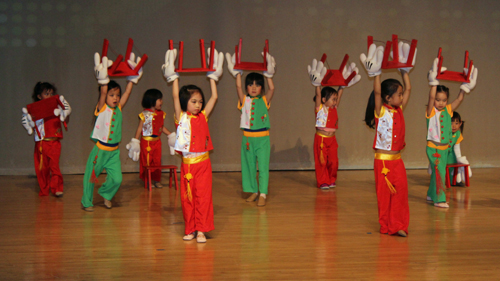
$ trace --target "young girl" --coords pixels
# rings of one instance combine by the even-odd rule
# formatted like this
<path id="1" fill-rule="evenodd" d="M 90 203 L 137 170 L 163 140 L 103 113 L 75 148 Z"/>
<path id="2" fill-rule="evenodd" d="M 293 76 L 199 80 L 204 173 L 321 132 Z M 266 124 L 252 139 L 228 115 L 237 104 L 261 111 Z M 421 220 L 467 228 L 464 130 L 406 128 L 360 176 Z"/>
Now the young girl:
<path id="1" fill-rule="evenodd" d="M 59 97 L 65 108 L 60 108 L 54 109 L 54 116 L 37 120 L 35 125 L 35 123 L 25 107 L 23 110 L 22 123 L 30 136 L 36 126 L 40 135 L 35 132 L 35 148 L 34 155 L 35 169 L 40 189 L 39 196 L 49 196 L 49 190 L 57 197 L 63 197 L 63 179 L 60 171 L 59 162 L 61 150 L 61 145 L 60 141 L 63 137 L 61 123 L 68 119 L 71 109 L 69 103 L 65 100 L 63 96 Z M 36 102 L 52 97 L 57 91 L 54 85 L 47 82 L 39 82 L 35 85 L 32 97 L 33 101 Z"/>
<path id="2" fill-rule="evenodd" d="M 453 164 L 458 163 L 469 164 L 465 156 L 462 156 L 461 151 L 460 144 L 463 140 L 463 136 L 464 120 L 463 122 L 459 113 L 455 111 L 451 119 L 452 133 L 452 141 L 448 150 L 447 164 Z M 465 178 L 462 177 L 464 169 L 463 167 L 460 167 L 457 176 L 457 182 L 460 186 L 464 186 L 464 183 L 461 181 Z M 454 173 L 454 168 L 449 168 L 449 174 L 452 178 Z M 471 171 L 469 166 L 469 173 L 469 177 L 471 177 Z"/>
<path id="3" fill-rule="evenodd" d="M 252 202 L 258 199 L 257 206 L 265 206 L 268 192 L 270 152 L 270 141 L 269 134 L 270 124 L 268 112 L 275 88 L 272 78 L 275 72 L 275 59 L 269 54 L 267 54 L 267 70 L 261 74 L 252 72 L 246 76 L 245 83 L 246 96 L 243 92 L 241 80 L 242 70 L 234 70 L 235 56 L 227 53 L 226 56 L 230 73 L 236 78 L 236 89 L 239 100 L 238 104 L 238 108 L 241 112 L 240 128 L 244 131 L 241 146 L 241 160 L 242 180 L 243 192 L 252 193 L 245 201 Z M 269 89 L 265 92 L 264 75 L 267 79 Z M 257 169 L 258 162 L 259 178 L 258 185 L 256 180 Z"/>
<path id="4" fill-rule="evenodd" d="M 172 134 L 168 129 L 164 127 L 164 119 L 167 114 L 160 109 L 163 103 L 162 98 L 163 96 L 160 90 L 154 89 L 149 89 L 144 94 L 142 101 L 142 106 L 145 110 L 139 114 L 139 124 L 135 136 L 126 147 L 129 151 L 129 157 L 136 161 L 140 159 L 140 178 L 144 181 L 148 180 L 145 166 L 157 166 L 161 165 L 162 149 L 162 143 L 160 137 L 162 133 L 165 133 L 169 139 L 175 139 L 175 133 Z M 160 184 L 161 176 L 161 169 L 152 171 L 151 178 L 155 187 L 160 188 L 164 187 Z M 139 137 L 141 138 L 139 142 Z"/>
<path id="5" fill-rule="evenodd" d="M 218 54 L 214 49 L 214 67 L 217 71 L 208 73 L 212 94 L 209 100 L 205 102 L 203 91 L 195 85 L 186 85 L 179 89 L 178 76 L 174 68 L 174 64 L 176 57 L 176 49 L 167 51 L 164 65 L 162 67 L 164 75 L 168 82 L 173 82 L 172 92 L 177 130 L 177 138 L 174 149 L 182 154 L 181 177 L 181 201 L 185 224 L 185 235 L 182 240 L 189 241 L 196 237 L 198 243 L 206 243 L 205 233 L 214 229 L 213 216 L 212 189 L 212 170 L 208 152 L 213 149 L 207 122 L 208 118 L 214 107 L 218 96 L 216 82 L 222 74 L 223 54 Z"/>
<path id="6" fill-rule="evenodd" d="M 470 78 L 470 83 L 462 83 L 458 97 L 450 104 L 448 104 L 449 90 L 447 87 L 440 85 L 437 79 L 438 59 L 436 58 L 430 71 L 428 77 L 430 87 L 431 86 L 426 114 L 427 122 L 427 154 L 431 167 L 432 174 L 429 188 L 427 194 L 427 200 L 434 202 L 434 206 L 442 208 L 449 208 L 444 190 L 444 184 L 448 154 L 452 142 L 451 119 L 454 110 L 460 105 L 463 100 L 465 92 L 469 93 L 475 86 L 477 75 L 477 69 L 473 69 Z"/>
<path id="7" fill-rule="evenodd" d="M 312 68 L 308 65 L 308 70 L 312 84 L 315 86 L 315 96 L 313 100 L 315 101 L 316 125 L 316 134 L 314 140 L 315 171 L 317 182 L 317 187 L 323 190 L 336 187 L 336 183 L 338 166 L 338 157 L 337 152 L 338 146 L 335 133 L 338 128 L 338 120 L 337 109 L 342 96 L 344 87 L 340 86 L 338 92 L 331 87 L 325 87 L 321 90 L 321 83 L 326 73 L 326 69 L 320 60 L 319 64 L 315 58 L 312 63 Z M 360 73 L 353 62 L 347 67 L 343 76 L 346 78 L 350 76 L 353 71 Z M 352 86 L 360 80 L 361 76 L 358 74 L 349 82 L 348 87 Z"/>
<path id="8" fill-rule="evenodd" d="M 94 57 L 95 63 L 95 71 L 99 86 L 100 95 L 94 114 L 96 117 L 93 130 L 91 134 L 91 139 L 96 143 L 89 156 L 86 166 L 83 182 L 83 194 L 81 202 L 84 210 L 89 212 L 93 212 L 93 200 L 94 184 L 97 183 L 97 178 L 105 168 L 107 175 L 106 180 L 99 189 L 98 192 L 104 199 L 104 206 L 109 209 L 112 208 L 112 199 L 120 187 L 122 180 L 121 163 L 119 157 L 120 153 L 118 146 L 121 140 L 122 122 L 122 109 L 127 102 L 133 88 L 133 84 L 137 82 L 142 75 L 142 67 L 138 76 L 131 76 L 127 77 L 126 91 L 122 95 L 120 86 L 114 81 L 110 81 L 108 75 L 108 68 L 111 64 L 105 56 L 100 61 L 100 57 L 97 52 Z"/>
<path id="9" fill-rule="evenodd" d="M 405 122 L 403 114 L 403 110 L 409 99 L 411 91 L 410 77 L 408 73 L 411 69 L 399 69 L 403 79 L 404 86 L 396 79 L 386 79 L 381 83 L 380 75 L 384 47 L 376 48 L 373 43 L 369 49 L 368 59 L 363 53 L 361 59 L 370 77 L 374 77 L 373 91 L 370 96 L 365 115 L 365 122 L 371 128 L 377 129 L 373 146 L 375 153 L 374 167 L 380 229 L 380 233 L 393 235 L 395 234 L 406 237 L 408 232 L 409 219 L 408 190 L 406 171 L 400 152 L 405 146 Z"/>

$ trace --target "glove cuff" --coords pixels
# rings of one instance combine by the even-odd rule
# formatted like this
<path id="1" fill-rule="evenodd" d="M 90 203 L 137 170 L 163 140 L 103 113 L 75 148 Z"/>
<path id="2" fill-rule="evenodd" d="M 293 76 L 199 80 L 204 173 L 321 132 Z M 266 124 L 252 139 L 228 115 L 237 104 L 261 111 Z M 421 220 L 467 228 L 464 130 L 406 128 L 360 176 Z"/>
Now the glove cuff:
<path id="1" fill-rule="evenodd" d="M 382 71 L 380 70 L 376 72 L 368 72 L 368 76 L 370 77 L 374 77 L 380 75 Z"/>
<path id="2" fill-rule="evenodd" d="M 465 85 L 467 84 L 462 84 L 460 87 L 460 89 L 467 93 L 470 93 L 470 89 Z"/>
<path id="3" fill-rule="evenodd" d="M 268 78 L 273 78 L 274 74 L 271 74 L 267 72 L 263 72 L 263 75 Z"/>
<path id="4" fill-rule="evenodd" d="M 172 82 L 179 78 L 179 77 L 178 73 L 176 73 L 167 77 L 166 78 L 168 83 Z"/>
<path id="5" fill-rule="evenodd" d="M 137 138 L 133 138 L 132 137 L 131 142 L 135 143 L 140 144 L 140 140 L 136 139 Z"/>
<path id="6" fill-rule="evenodd" d="M 107 85 L 110 81 L 109 77 L 108 77 L 104 79 L 98 79 L 98 84 L 103 85 Z"/>

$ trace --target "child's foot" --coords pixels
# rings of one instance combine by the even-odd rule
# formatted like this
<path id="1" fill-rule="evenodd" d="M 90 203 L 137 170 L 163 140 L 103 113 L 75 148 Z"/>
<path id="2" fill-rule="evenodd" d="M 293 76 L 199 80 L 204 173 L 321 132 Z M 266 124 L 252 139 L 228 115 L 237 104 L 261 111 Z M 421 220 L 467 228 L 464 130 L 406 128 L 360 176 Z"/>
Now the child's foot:
<path id="1" fill-rule="evenodd" d="M 191 232 L 193 233 L 188 234 L 184 236 L 183 235 L 183 240 L 186 241 L 190 241 L 194 239 L 195 237 L 195 232 Z"/>
<path id="2" fill-rule="evenodd" d="M 93 206 L 88 207 L 84 207 L 82 204 L 82 209 L 85 211 L 89 212 L 93 212 L 94 211 Z"/>
<path id="3" fill-rule="evenodd" d="M 407 233 L 403 230 L 400 230 L 396 233 L 400 236 L 403 237 L 407 237 Z"/>
<path id="4" fill-rule="evenodd" d="M 335 182 L 331 184 L 330 183 L 329 188 L 335 188 L 336 186 L 336 182 Z"/>
<path id="5" fill-rule="evenodd" d="M 329 185 L 327 184 L 322 184 L 320 187 L 321 190 L 328 190 L 329 189 Z"/>
<path id="6" fill-rule="evenodd" d="M 112 207 L 112 203 L 111 201 L 104 198 L 104 204 L 107 209 L 111 209 Z"/>
<path id="7" fill-rule="evenodd" d="M 258 193 L 252 193 L 246 200 L 246 202 L 251 202 L 256 201 L 257 197 L 258 197 Z"/>
<path id="8" fill-rule="evenodd" d="M 203 232 L 198 231 L 196 239 L 198 243 L 206 243 L 206 238 Z"/>
<path id="9" fill-rule="evenodd" d="M 427 195 L 426 200 L 428 203 L 433 203 L 433 201 L 431 197 L 429 195 L 428 197 Z"/>
<path id="10" fill-rule="evenodd" d="M 55 193 L 55 197 L 62 197 L 63 196 L 63 192 L 59 192 L 61 191 Z"/>
<path id="11" fill-rule="evenodd" d="M 261 194 L 259 197 L 259 199 L 257 205 L 257 206 L 261 207 L 266 205 L 266 194 Z"/>
<path id="12" fill-rule="evenodd" d="M 435 208 L 436 207 L 443 208 L 449 208 L 449 206 L 447 202 L 441 202 L 437 203 L 434 203 Z"/>
<path id="13" fill-rule="evenodd" d="M 161 188 L 164 186 L 159 182 L 155 182 L 155 184 L 154 184 L 156 188 Z"/>

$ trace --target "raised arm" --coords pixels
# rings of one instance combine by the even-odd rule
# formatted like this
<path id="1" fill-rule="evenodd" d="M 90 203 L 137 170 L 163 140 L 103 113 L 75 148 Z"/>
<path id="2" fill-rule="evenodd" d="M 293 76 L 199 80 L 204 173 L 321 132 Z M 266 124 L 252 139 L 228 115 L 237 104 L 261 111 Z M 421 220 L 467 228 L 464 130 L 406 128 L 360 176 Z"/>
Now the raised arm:
<path id="1" fill-rule="evenodd" d="M 94 64 L 95 62 L 94 71 L 95 75 L 99 85 L 100 85 L 100 96 L 97 105 L 97 109 L 99 110 L 105 105 L 108 88 L 109 79 L 108 74 L 108 67 L 112 65 L 113 62 L 111 61 L 105 56 L 101 59 L 100 55 L 96 52 L 94 55 Z"/>
<path id="2" fill-rule="evenodd" d="M 464 98 L 465 93 L 464 90 L 460 89 L 460 91 L 457 97 L 451 104 L 452 111 L 454 111 L 459 107 L 462 102 Z"/>
<path id="3" fill-rule="evenodd" d="M 347 79 L 354 71 L 356 74 L 349 82 L 347 86 L 340 86 L 338 90 L 338 97 L 336 106 L 338 107 L 340 103 L 344 88 L 353 86 L 355 84 L 359 82 L 361 78 L 361 75 L 359 75 L 359 70 L 354 62 L 353 62 L 346 67 L 344 67 L 342 75 L 344 79 Z"/>
<path id="4" fill-rule="evenodd" d="M 127 81 L 127 84 L 125 92 L 122 95 L 120 102 L 121 107 L 123 108 L 127 102 L 130 96 L 133 86 L 133 84 L 137 84 L 139 79 L 142 77 L 143 72 L 143 68 L 141 67 L 138 72 L 138 75 L 134 76 L 128 76 L 126 77 Z M 138 63 L 140 62 L 141 58 L 137 56 L 137 61 L 135 55 L 132 51 L 130 57 L 127 61 L 127 62 L 131 69 L 135 69 Z"/>
<path id="5" fill-rule="evenodd" d="M 274 94 L 275 87 L 272 79 L 275 73 L 276 62 L 275 61 L 274 57 L 267 53 L 266 56 L 267 66 L 267 70 L 263 72 L 263 74 L 267 79 L 269 89 L 268 90 L 265 95 L 265 96 L 267 100 L 268 104 L 270 103 Z M 264 55 L 263 52 L 262 55 Z"/>
<path id="6" fill-rule="evenodd" d="M 375 100 L 375 111 L 378 116 L 380 116 L 381 108 L 383 103 L 381 95 L 381 82 L 380 75 L 378 75 L 374 77 L 374 81 L 373 88 Z"/>
<path id="7" fill-rule="evenodd" d="M 165 55 L 165 62 L 162 66 L 162 72 L 168 83 L 173 82 L 172 89 L 172 94 L 174 105 L 174 112 L 175 118 L 178 122 L 180 120 L 181 110 L 179 98 L 179 88 L 178 79 L 179 75 L 175 71 L 175 65 L 174 65 L 176 57 L 177 52 L 176 48 L 172 50 L 168 50 Z"/>
<path id="8" fill-rule="evenodd" d="M 206 102 L 205 111 L 207 118 L 211 113 L 212 111 L 218 98 L 217 87 L 216 82 L 212 79 L 210 79 L 211 95 L 211 96 L 207 103 Z"/>
<path id="9" fill-rule="evenodd" d="M 275 89 L 272 77 L 271 78 L 267 78 L 268 86 L 269 89 L 267 91 L 265 95 L 267 102 L 270 103 L 272 98 L 273 98 L 274 93 Z"/>
<path id="10" fill-rule="evenodd" d="M 182 111 L 180 104 L 179 95 L 179 86 L 178 79 L 175 79 L 173 82 L 172 89 L 172 93 L 174 108 L 175 119 L 178 121 L 180 120 L 180 116 Z"/>
<path id="11" fill-rule="evenodd" d="M 242 88 L 242 80 L 241 73 L 238 73 L 236 76 L 236 87 L 238 98 L 240 102 L 241 105 L 243 105 L 245 100 L 245 95 Z"/>
<path id="12" fill-rule="evenodd" d="M 376 47 L 376 44 L 371 44 L 368 51 L 368 57 L 363 52 L 360 56 L 360 60 L 368 73 L 369 77 L 374 77 L 374 81 L 373 88 L 375 100 L 375 111 L 377 115 L 379 115 L 383 103 L 381 95 L 381 81 L 380 77 L 382 70 L 381 72 L 382 59 L 383 61 L 384 47 L 382 46 Z"/>
<path id="13" fill-rule="evenodd" d="M 126 87 L 125 91 L 124 92 L 121 97 L 120 102 L 121 107 L 123 108 L 126 104 L 129 98 L 132 91 L 133 85 L 134 83 L 132 81 L 128 81 Z"/>
<path id="14" fill-rule="evenodd" d="M 320 107 L 322 103 L 321 96 L 321 88 L 320 86 L 316 86 L 315 89 L 315 109 L 319 108 Z"/>
<path id="15" fill-rule="evenodd" d="M 400 69 L 401 74 L 403 79 L 403 87 L 404 85 L 403 98 L 402 104 L 403 110 L 405 107 L 409 100 L 411 92 L 411 85 L 410 81 L 409 72 L 405 69 Z"/>
<path id="16" fill-rule="evenodd" d="M 338 95 L 336 107 L 338 107 L 340 103 L 343 92 L 343 89 L 345 88 L 339 87 L 338 91 Z"/>
<path id="17" fill-rule="evenodd" d="M 106 101 L 107 93 L 108 89 L 108 85 L 106 84 L 100 86 L 100 95 L 99 100 L 97 106 L 97 110 L 100 110 L 104 105 Z"/>
<path id="18" fill-rule="evenodd" d="M 437 86 L 431 86 L 431 90 L 430 88 L 428 103 L 427 108 L 426 114 L 427 112 L 427 116 L 430 116 L 434 107 L 434 103 L 436 95 L 436 92 Z"/>
<path id="19" fill-rule="evenodd" d="M 437 89 L 437 85 L 439 85 L 439 81 L 437 80 L 438 70 L 438 65 L 439 59 L 435 58 L 432 66 L 428 73 L 428 78 L 429 84 L 431 87 L 429 94 L 429 98 L 426 112 L 428 117 L 429 116 L 430 116 L 434 107 L 434 103 L 436 95 Z M 444 69 L 446 68 L 442 67 L 442 71 L 446 70 Z"/>

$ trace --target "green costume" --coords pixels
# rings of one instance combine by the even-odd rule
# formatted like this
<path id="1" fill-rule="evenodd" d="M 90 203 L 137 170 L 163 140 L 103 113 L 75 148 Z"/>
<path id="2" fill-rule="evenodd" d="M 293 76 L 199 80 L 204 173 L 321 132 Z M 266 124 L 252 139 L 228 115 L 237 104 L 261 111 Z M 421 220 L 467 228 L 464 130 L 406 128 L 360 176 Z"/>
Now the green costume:
<path id="1" fill-rule="evenodd" d="M 457 130 L 456 132 L 452 134 L 452 141 L 448 150 L 448 153 L 447 164 L 455 164 L 457 163 L 457 159 L 455 154 L 454 147 L 457 144 L 461 143 L 461 142 L 463 139 L 462 135 L 460 130 Z M 454 168 L 449 168 L 449 173 L 450 177 L 452 174 L 453 176 Z"/>
<path id="2" fill-rule="evenodd" d="M 105 169 L 107 173 L 106 180 L 99 189 L 98 192 L 102 197 L 108 200 L 112 199 L 120 187 L 122 180 L 121 162 L 119 157 L 120 153 L 118 145 L 121 140 L 122 117 L 121 106 L 114 108 L 109 107 L 105 104 L 98 112 L 96 107 L 95 115 L 97 116 L 95 125 L 90 138 L 96 143 L 89 156 L 86 166 L 83 182 L 83 196 L 81 202 L 84 207 L 88 207 L 93 206 L 93 200 L 94 184 L 101 172 Z"/>

